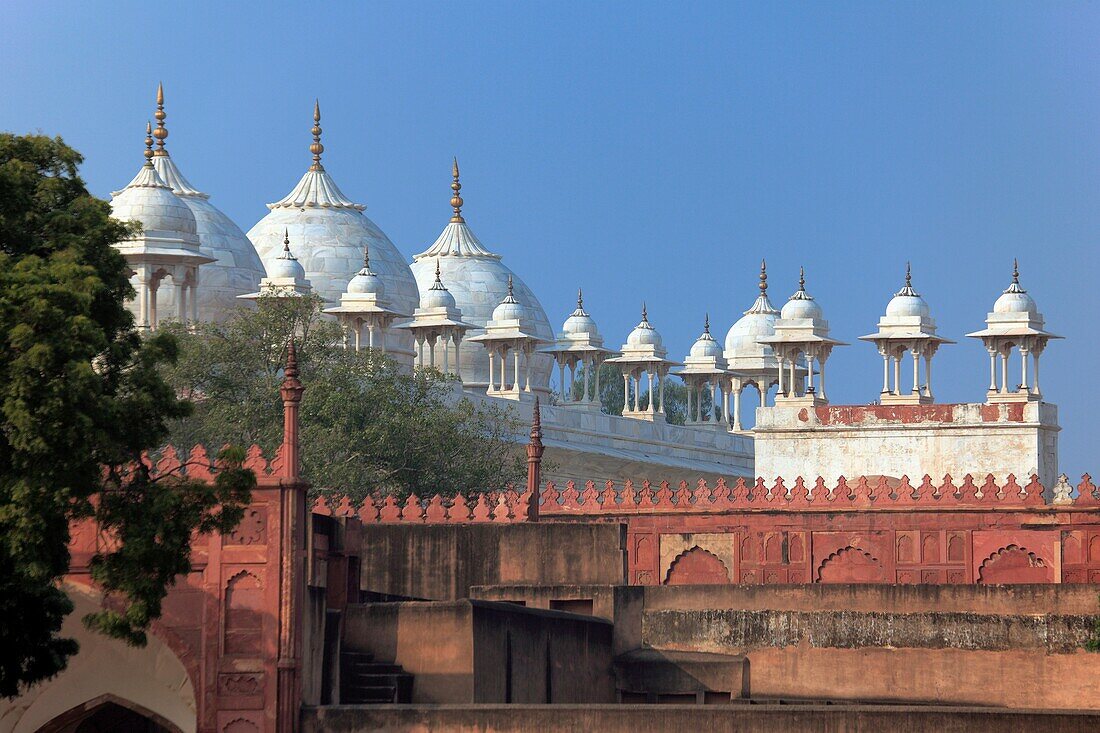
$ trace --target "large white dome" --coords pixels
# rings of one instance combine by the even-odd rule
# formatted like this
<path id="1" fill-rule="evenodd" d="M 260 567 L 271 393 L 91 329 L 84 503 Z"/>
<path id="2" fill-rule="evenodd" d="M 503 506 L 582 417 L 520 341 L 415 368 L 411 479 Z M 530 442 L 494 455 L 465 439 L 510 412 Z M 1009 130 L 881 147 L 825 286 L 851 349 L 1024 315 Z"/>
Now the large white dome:
<path id="1" fill-rule="evenodd" d="M 780 315 L 767 296 L 767 280 L 766 263 L 762 261 L 758 285 L 760 292 L 753 304 L 729 329 L 724 339 L 724 356 L 732 364 L 734 360 L 757 360 L 752 363 L 759 365 L 762 359 L 775 359 L 771 345 L 758 343 L 758 339 L 775 335 L 775 323 Z"/>
<path id="2" fill-rule="evenodd" d="M 240 227 L 209 201 L 209 195 L 196 188 L 185 178 L 169 155 L 164 143 L 169 133 L 164 123 L 166 116 L 163 107 L 163 90 L 158 87 L 156 116 L 157 126 L 153 133 L 158 142 L 153 164 L 162 179 L 191 211 L 196 221 L 201 253 L 216 260 L 201 266 L 199 271 L 198 312 L 200 320 L 221 321 L 243 304 L 237 296 L 257 291 L 265 270 L 259 255 Z M 160 288 L 157 295 L 158 307 L 161 313 L 175 313 L 176 288 Z"/>
<path id="3" fill-rule="evenodd" d="M 420 301 L 417 283 L 404 258 L 381 229 L 361 212 L 365 207 L 348 199 L 320 164 L 320 127 L 314 126 L 314 162 L 292 192 L 281 200 L 269 205 L 270 213 L 251 228 L 247 235 L 262 259 L 266 260 L 281 249 L 285 230 L 295 244 L 294 251 L 316 293 L 329 302 L 338 302 L 350 282 L 361 270 L 364 249 L 369 247 L 372 269 L 383 282 L 392 309 L 410 317 Z M 412 364 L 413 342 L 410 332 L 403 329 L 391 329 L 386 336 L 386 351 L 403 363 Z M 319 110 L 315 109 L 315 121 L 319 119 Z"/>
<path id="4" fill-rule="evenodd" d="M 195 216 L 190 209 L 163 181 L 152 166 L 147 164 L 139 172 L 127 187 L 112 194 L 111 208 L 113 217 L 122 221 L 135 221 L 141 224 L 143 235 L 150 238 L 166 238 L 182 241 L 191 245 L 198 245 L 197 225 Z"/>
<path id="5" fill-rule="evenodd" d="M 426 291 L 435 280 L 435 269 L 438 263 L 443 281 L 455 300 L 464 321 L 474 325 L 464 336 L 461 348 L 461 372 L 464 385 L 482 388 L 489 384 L 489 365 L 487 351 L 478 342 L 468 343 L 469 338 L 485 334 L 484 327 L 494 315 L 494 311 L 506 298 L 511 277 L 515 299 L 525 307 L 525 316 L 534 327 L 534 335 L 553 343 L 554 337 L 547 315 L 534 293 L 497 255 L 485 248 L 468 226 L 461 214 L 462 200 L 459 195 L 458 169 L 456 161 L 453 169 L 452 200 L 453 216 L 436 241 L 425 251 L 415 256 L 411 269 L 422 292 Z M 532 356 L 532 389 L 547 393 L 554 360 L 549 355 L 537 353 Z"/>

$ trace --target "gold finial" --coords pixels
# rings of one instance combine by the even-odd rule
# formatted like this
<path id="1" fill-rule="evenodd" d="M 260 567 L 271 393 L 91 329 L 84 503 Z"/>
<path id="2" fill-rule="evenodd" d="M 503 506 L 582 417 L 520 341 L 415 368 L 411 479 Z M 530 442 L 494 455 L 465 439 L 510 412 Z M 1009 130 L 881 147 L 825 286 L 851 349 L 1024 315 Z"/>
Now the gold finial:
<path id="1" fill-rule="evenodd" d="M 762 258 L 759 280 L 760 281 L 758 286 L 762 295 L 765 295 L 767 290 L 767 284 L 766 261 Z"/>
<path id="2" fill-rule="evenodd" d="M 460 174 L 456 156 L 453 161 L 452 175 L 453 179 L 451 186 L 453 193 L 450 203 L 453 209 L 453 215 L 450 221 L 454 223 L 464 223 L 464 219 L 461 214 L 461 208 L 464 202 L 460 195 L 461 184 L 459 179 Z"/>
<path id="3" fill-rule="evenodd" d="M 144 156 L 146 160 L 146 166 L 152 167 L 152 158 L 154 155 L 152 148 L 153 144 L 152 129 L 151 122 L 147 121 L 145 144 L 146 149 L 144 152 Z"/>
<path id="4" fill-rule="evenodd" d="M 154 116 L 157 121 L 157 126 L 153 134 L 157 141 L 157 149 L 154 155 L 161 156 L 167 156 L 168 154 L 164 146 L 165 140 L 168 136 L 168 132 L 164 123 L 166 116 L 164 109 L 164 100 L 163 87 L 162 83 L 158 83 L 156 99 L 157 109 Z"/>
<path id="5" fill-rule="evenodd" d="M 1019 285 L 1019 277 L 1018 260 L 1014 257 L 1013 266 L 1013 285 Z"/>
<path id="6" fill-rule="evenodd" d="M 321 137 L 322 129 L 319 124 L 320 118 L 319 100 L 315 100 L 315 105 L 313 117 L 314 121 L 314 125 L 311 130 L 313 141 L 309 149 L 313 156 L 313 162 L 309 170 L 319 171 L 324 170 L 321 161 L 321 155 L 324 151 L 324 147 L 321 142 Z"/>

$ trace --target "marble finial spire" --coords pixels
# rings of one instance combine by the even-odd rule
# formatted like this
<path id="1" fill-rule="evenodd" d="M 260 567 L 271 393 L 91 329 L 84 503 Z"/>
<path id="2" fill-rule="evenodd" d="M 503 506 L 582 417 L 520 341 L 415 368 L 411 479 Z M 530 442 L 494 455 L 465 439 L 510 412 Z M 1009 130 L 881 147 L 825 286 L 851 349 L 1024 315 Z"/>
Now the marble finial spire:
<path id="1" fill-rule="evenodd" d="M 906 266 L 906 274 L 903 288 L 895 295 L 899 296 L 907 296 L 918 297 L 919 295 L 912 286 L 911 263 L 907 261 Z"/>
<path id="2" fill-rule="evenodd" d="M 295 259 L 290 250 L 289 241 L 289 236 L 288 229 L 284 229 L 284 245 L 282 259 Z"/>
<path id="3" fill-rule="evenodd" d="M 1019 279 L 1019 275 L 1018 260 L 1014 257 L 1013 264 L 1013 275 L 1011 285 L 1003 292 L 1008 293 L 1020 293 L 1027 292 L 1020 286 Z"/>
<path id="4" fill-rule="evenodd" d="M 762 259 L 758 286 L 762 295 L 766 295 L 768 285 L 767 284 L 766 260 Z"/>
<path id="5" fill-rule="evenodd" d="M 156 156 L 167 156 L 168 154 L 165 148 L 165 141 L 168 136 L 168 131 L 164 122 L 166 115 L 164 108 L 164 96 L 162 83 L 158 83 L 156 98 L 156 103 L 157 107 L 154 116 L 157 121 L 156 130 L 152 133 L 156 139 L 157 148 L 155 152 Z"/>
<path id="6" fill-rule="evenodd" d="M 465 223 L 461 213 L 461 209 L 464 203 L 460 193 L 461 188 L 459 167 L 457 161 L 457 156 L 453 160 L 452 175 L 453 179 L 451 187 L 453 193 L 450 203 L 453 210 L 453 215 L 450 221 L 454 223 Z"/>
<path id="7" fill-rule="evenodd" d="M 804 268 L 800 265 L 799 287 L 797 291 L 791 296 L 790 300 L 813 300 L 813 298 L 809 295 L 805 289 L 805 283 Z"/>
<path id="8" fill-rule="evenodd" d="M 151 122 L 147 121 L 145 144 L 145 150 L 143 154 L 146 160 L 145 165 L 147 167 L 152 167 L 152 159 L 154 155 L 153 148 L 153 142 Z"/>
<path id="9" fill-rule="evenodd" d="M 311 130 L 313 141 L 309 149 L 313 156 L 313 162 L 309 170 L 322 171 L 323 167 L 321 163 L 321 156 L 324 151 L 324 147 L 321 140 L 322 129 L 319 124 L 321 118 L 319 104 L 319 100 L 315 100 L 315 106 L 313 116 L 314 124 Z"/>

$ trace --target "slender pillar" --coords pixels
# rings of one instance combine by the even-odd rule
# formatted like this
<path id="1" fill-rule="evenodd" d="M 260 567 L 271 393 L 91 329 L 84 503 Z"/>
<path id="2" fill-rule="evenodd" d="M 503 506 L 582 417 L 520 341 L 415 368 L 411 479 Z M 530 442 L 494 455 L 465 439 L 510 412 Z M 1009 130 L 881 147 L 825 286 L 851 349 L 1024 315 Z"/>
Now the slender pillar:
<path id="1" fill-rule="evenodd" d="M 997 392 L 996 373 L 996 351 L 991 348 L 987 350 L 990 356 L 990 379 L 989 392 Z"/>
<path id="2" fill-rule="evenodd" d="M 919 354 L 916 350 L 912 350 L 913 372 L 913 386 L 912 390 L 913 394 L 920 395 L 919 378 Z"/>
<path id="3" fill-rule="evenodd" d="M 647 369 L 648 395 L 648 404 L 647 409 L 653 415 L 656 411 L 656 403 L 654 389 L 653 372 Z"/>
<path id="4" fill-rule="evenodd" d="M 925 355 L 925 394 L 929 399 L 934 401 L 934 398 L 932 388 L 932 367 L 931 369 L 932 360 L 931 355 Z"/>
<path id="5" fill-rule="evenodd" d="M 590 385 L 590 381 L 591 361 L 587 355 L 584 357 L 583 370 L 583 378 L 584 396 L 581 402 L 589 403 Z"/>
<path id="6" fill-rule="evenodd" d="M 882 352 L 883 360 L 883 385 L 881 394 L 885 395 L 889 393 L 889 355 L 886 351 Z"/>
<path id="7" fill-rule="evenodd" d="M 807 378 L 807 383 L 806 394 L 814 394 L 814 359 L 808 352 L 806 355 L 806 360 L 808 369 Z"/>
<path id="8" fill-rule="evenodd" d="M 462 338 L 461 333 L 457 332 L 453 335 L 455 359 L 455 374 L 461 382 L 462 378 L 460 352 L 460 346 Z"/>
<path id="9" fill-rule="evenodd" d="M 624 402 L 623 409 L 624 413 L 629 412 L 630 408 L 629 397 L 630 393 L 629 384 L 629 374 L 625 372 L 623 373 L 624 385 Z"/>
<path id="10" fill-rule="evenodd" d="M 518 394 L 520 390 L 520 350 L 517 345 L 513 350 L 513 390 Z"/>
<path id="11" fill-rule="evenodd" d="M 826 385 L 826 364 L 827 356 L 825 357 L 819 357 L 820 374 L 819 377 L 820 399 L 827 402 Z"/>
<path id="12" fill-rule="evenodd" d="M 530 393 L 531 391 L 531 374 L 532 354 L 530 350 L 526 349 L 524 351 L 525 379 L 524 391 Z"/>
<path id="13" fill-rule="evenodd" d="M 1020 391 L 1024 393 L 1030 393 L 1030 389 L 1028 385 L 1028 366 L 1029 350 L 1022 347 L 1020 348 L 1022 371 L 1022 379 L 1020 387 Z"/>
<path id="14" fill-rule="evenodd" d="M 495 361 L 493 348 L 487 349 L 489 358 L 489 367 L 488 392 L 490 393 L 494 392 L 494 365 Z"/>
<path id="15" fill-rule="evenodd" d="M 191 319 L 194 323 L 198 321 L 198 298 L 197 296 L 199 284 L 199 269 L 195 267 L 190 287 L 189 299 L 191 315 Z"/>
<path id="16" fill-rule="evenodd" d="M 789 360 L 789 397 L 797 397 L 796 372 L 797 352 L 795 352 Z M 812 364 L 809 365 L 812 372 Z"/>
<path id="17" fill-rule="evenodd" d="M 185 282 L 181 279 L 177 279 L 173 274 L 173 279 L 176 292 L 177 306 L 177 316 L 181 323 L 185 323 L 187 319 L 187 295 Z"/>
<path id="18" fill-rule="evenodd" d="M 354 348 L 357 353 L 361 350 L 361 335 L 362 327 L 360 323 L 356 322 L 356 325 L 354 331 Z"/>
<path id="19" fill-rule="evenodd" d="M 594 404 L 600 402 L 600 368 L 601 364 L 595 359 L 593 359 L 593 367 L 595 371 L 595 381 L 594 388 L 591 400 Z"/>
<path id="20" fill-rule="evenodd" d="M 1039 362 L 1040 352 L 1033 351 L 1034 367 L 1033 380 L 1033 393 L 1041 397 L 1041 393 L 1039 383 Z"/>
<path id="21" fill-rule="evenodd" d="M 783 394 L 784 386 L 784 381 L 785 361 L 782 357 L 778 357 L 778 362 L 779 366 L 778 373 L 778 385 L 777 396 Z"/>
<path id="22" fill-rule="evenodd" d="M 564 404 L 569 404 L 571 396 L 570 392 L 567 388 L 565 378 L 565 370 L 564 355 L 560 355 L 558 360 L 559 370 L 559 376 L 562 392 L 562 400 Z"/>
<path id="23" fill-rule="evenodd" d="M 1001 383 L 1000 392 L 1005 393 L 1009 392 L 1007 378 L 1007 353 L 1003 353 L 1000 355 L 1001 371 Z"/>
<path id="24" fill-rule="evenodd" d="M 155 330 L 159 324 L 159 317 L 157 305 L 157 297 L 159 285 L 159 281 L 153 280 L 149 282 L 148 293 L 148 309 L 150 326 L 151 330 Z"/>
<path id="25" fill-rule="evenodd" d="M 733 431 L 741 431 L 742 427 L 740 414 L 741 410 L 741 394 L 743 387 L 739 387 L 733 390 Z"/>
<path id="26" fill-rule="evenodd" d="M 900 368 L 900 355 L 896 356 L 892 356 L 894 371 L 894 389 L 893 394 L 901 396 L 900 386 L 901 371 Z"/>
<path id="27" fill-rule="evenodd" d="M 443 352 L 443 371 L 445 374 L 450 372 L 450 361 L 449 357 L 450 353 L 450 340 L 445 332 L 440 338 L 440 341 Z"/>
<path id="28" fill-rule="evenodd" d="M 664 396 L 665 392 L 664 387 L 665 380 L 662 375 L 658 366 L 657 372 L 659 401 L 658 413 L 663 415 L 665 413 Z"/>

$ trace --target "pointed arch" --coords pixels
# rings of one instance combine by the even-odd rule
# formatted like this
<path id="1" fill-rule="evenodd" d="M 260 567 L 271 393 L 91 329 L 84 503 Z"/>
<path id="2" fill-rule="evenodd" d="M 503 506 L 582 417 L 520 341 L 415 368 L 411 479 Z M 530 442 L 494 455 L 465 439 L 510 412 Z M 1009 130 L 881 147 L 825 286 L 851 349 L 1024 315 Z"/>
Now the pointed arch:
<path id="1" fill-rule="evenodd" d="M 731 582 L 728 568 L 717 556 L 710 552 L 695 545 L 676 557 L 670 565 L 665 581 L 665 585 L 708 584 L 726 584 Z"/>

